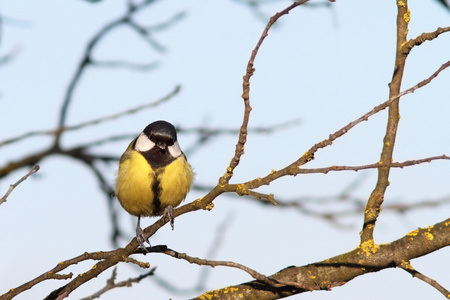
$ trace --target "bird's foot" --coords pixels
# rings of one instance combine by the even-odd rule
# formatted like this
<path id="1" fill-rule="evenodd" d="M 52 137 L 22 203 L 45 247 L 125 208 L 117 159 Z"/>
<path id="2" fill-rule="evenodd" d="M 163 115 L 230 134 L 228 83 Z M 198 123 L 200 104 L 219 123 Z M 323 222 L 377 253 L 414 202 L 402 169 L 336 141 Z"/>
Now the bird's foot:
<path id="1" fill-rule="evenodd" d="M 174 222 L 173 211 L 173 207 L 170 205 L 165 208 L 163 217 L 165 218 L 167 217 L 169 222 L 172 229 L 173 231 L 174 229 Z"/>
<path id="2" fill-rule="evenodd" d="M 148 238 L 146 238 L 141 227 L 140 226 L 140 216 L 138 219 L 138 223 L 136 229 L 136 237 L 137 241 L 139 244 L 140 248 L 141 248 L 146 252 L 148 253 L 149 252 L 144 244 L 146 241 L 151 248 L 151 245 Z"/>

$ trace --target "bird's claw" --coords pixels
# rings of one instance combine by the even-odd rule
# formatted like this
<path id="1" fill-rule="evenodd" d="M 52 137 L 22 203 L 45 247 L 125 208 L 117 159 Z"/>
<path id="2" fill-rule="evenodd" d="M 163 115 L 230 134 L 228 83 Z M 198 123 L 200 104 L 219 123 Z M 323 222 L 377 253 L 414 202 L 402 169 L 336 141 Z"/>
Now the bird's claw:
<path id="1" fill-rule="evenodd" d="M 164 211 L 164 218 L 166 218 L 167 217 L 169 222 L 172 229 L 173 231 L 174 229 L 174 221 L 173 212 L 173 208 L 170 204 L 169 207 L 168 205 Z"/>
<path id="2" fill-rule="evenodd" d="M 151 245 L 148 238 L 146 238 L 141 227 L 140 226 L 140 216 L 138 219 L 138 223 L 136 229 L 136 237 L 137 241 L 139 244 L 140 248 L 142 248 L 145 252 L 149 253 L 148 252 L 147 248 L 144 243 L 147 242 L 150 247 L 151 247 Z"/>

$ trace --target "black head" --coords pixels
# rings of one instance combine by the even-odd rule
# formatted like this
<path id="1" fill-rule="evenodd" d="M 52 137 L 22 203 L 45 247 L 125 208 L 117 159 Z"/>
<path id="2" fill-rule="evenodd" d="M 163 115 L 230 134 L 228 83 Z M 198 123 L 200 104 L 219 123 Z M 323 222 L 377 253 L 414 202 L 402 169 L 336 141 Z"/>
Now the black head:
<path id="1" fill-rule="evenodd" d="M 171 123 L 164 121 L 160 120 L 152 123 L 147 126 L 143 131 L 146 136 L 159 147 L 163 149 L 174 144 L 177 140 L 177 135 L 175 127 Z"/>

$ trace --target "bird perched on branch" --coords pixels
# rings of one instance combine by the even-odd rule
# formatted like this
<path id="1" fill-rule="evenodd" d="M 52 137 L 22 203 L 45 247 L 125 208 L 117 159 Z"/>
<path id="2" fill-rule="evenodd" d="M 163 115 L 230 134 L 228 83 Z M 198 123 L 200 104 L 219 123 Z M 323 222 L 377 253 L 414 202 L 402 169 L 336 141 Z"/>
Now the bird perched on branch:
<path id="1" fill-rule="evenodd" d="M 173 125 L 165 121 L 157 121 L 150 124 L 134 139 L 120 158 L 116 187 L 116 194 L 121 205 L 127 212 L 138 217 L 136 231 L 136 236 L 140 246 L 145 250 L 144 241 L 150 244 L 148 240 L 144 235 L 140 223 L 140 217 L 145 216 L 168 216 L 173 230 L 173 222 L 172 209 L 180 204 L 185 198 L 190 189 L 194 173 L 178 143 L 176 130 Z"/>

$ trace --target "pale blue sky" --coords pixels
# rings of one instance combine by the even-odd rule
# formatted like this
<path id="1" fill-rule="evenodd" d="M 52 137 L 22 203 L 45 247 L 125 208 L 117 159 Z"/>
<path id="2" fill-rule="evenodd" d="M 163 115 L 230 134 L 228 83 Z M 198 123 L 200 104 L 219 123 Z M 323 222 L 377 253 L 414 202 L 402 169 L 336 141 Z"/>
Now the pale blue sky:
<path id="1" fill-rule="evenodd" d="M 352 1 L 336 1 L 331 8 L 298 8 L 283 18 L 266 39 L 255 62 L 256 73 L 251 81 L 251 126 L 266 126 L 300 118 L 300 125 L 269 135 L 249 135 L 246 152 L 231 182 L 246 181 L 283 167 L 295 160 L 314 144 L 387 99 L 389 81 L 393 73 L 396 1 Z M 122 59 L 137 62 L 159 61 L 160 68 L 148 73 L 90 68 L 78 86 L 68 116 L 68 124 L 75 124 L 142 104 L 164 96 L 178 84 L 183 85 L 180 94 L 161 107 L 65 135 L 62 143 L 68 147 L 114 134 L 137 134 L 149 123 L 157 119 L 165 119 L 186 128 L 201 126 L 237 128 L 242 120 L 242 80 L 248 58 L 265 25 L 247 8 L 232 1 L 178 1 L 159 1 L 139 16 L 139 21 L 152 26 L 180 12 L 185 12 L 185 18 L 171 28 L 156 34 L 155 38 L 168 49 L 163 53 L 155 51 L 126 29 L 114 31 L 95 51 L 95 57 L 107 60 Z M 88 40 L 105 24 L 123 14 L 126 1 L 102 1 L 94 5 L 79 1 L 16 1 L 2 2 L 1 14 L 15 21 L 4 20 L 0 56 L 14 49 L 18 55 L 13 62 L 0 68 L 0 103 L 2 110 L 0 141 L 31 130 L 49 129 L 55 126 L 64 93 Z M 112 249 L 109 238 L 111 232 L 106 202 L 89 170 L 73 160 L 55 156 L 41 162 L 41 171 L 17 188 L 0 208 L 0 267 L 0 294 L 53 268 L 59 262 L 79 255 L 85 251 L 100 251 Z M 288 209 L 260 206 L 250 199 L 220 196 L 212 211 L 191 213 L 176 219 L 174 232 L 166 225 L 150 240 L 193 256 L 204 257 L 220 224 L 228 217 L 231 221 L 215 259 L 236 261 L 268 275 L 288 266 L 307 264 L 340 254 L 357 246 L 362 220 L 360 215 L 342 219 L 346 229 Z M 448 117 L 450 113 L 449 93 L 450 71 L 446 70 L 428 86 L 402 99 L 401 120 L 394 159 L 400 161 L 450 153 Z M 392 269 L 360 277 L 330 292 L 314 292 L 291 297 L 295 299 L 360 299 L 362 294 L 370 295 L 368 299 L 435 299 L 441 296 L 437 291 L 401 270 Z M 351 131 L 328 148 L 321 150 L 307 167 L 368 164 L 378 161 L 387 113 L 382 112 Z M 438 162 L 392 171 L 385 204 L 415 202 L 449 195 L 449 162 Z M 282 199 L 311 196 L 322 197 L 335 195 L 360 176 L 366 178 L 353 195 L 366 200 L 376 180 L 376 171 L 344 172 L 286 178 L 260 189 Z M 375 232 L 377 243 L 392 241 L 419 227 L 431 225 L 448 217 L 449 205 L 400 215 L 387 211 L 382 213 Z M 227 136 L 216 140 L 189 156 L 200 184 L 213 185 L 224 172 L 233 154 L 236 136 Z M 403 88 L 408 88 L 432 74 L 442 64 L 450 59 L 450 36 L 447 32 L 436 41 L 415 48 L 408 59 Z M 195 283 L 202 267 L 156 254 L 138 258 L 157 267 L 157 274 L 181 288 L 189 288 Z M 433 1 L 409 1 L 412 14 L 409 37 L 450 24 L 450 14 Z M 200 293 L 178 295 L 166 291 L 151 280 L 146 280 L 132 288 L 114 289 L 100 299 L 148 298 L 155 299 L 184 299 Z M 412 262 L 416 268 L 449 288 L 450 280 L 442 265 L 450 264 L 450 249 L 445 249 Z M 40 137 L 0 148 L 0 165 L 47 146 L 49 139 Z M 207 290 L 252 280 L 244 271 L 218 267 L 212 270 L 205 284 Z M 48 280 L 15 299 L 41 299 L 65 282 Z M 71 294 L 70 300 L 88 296 L 103 286 L 112 272 L 108 271 Z M 117 280 L 124 280 L 144 272 L 126 264 L 119 264 Z M 105 145 L 97 150 L 120 156 L 128 144 L 128 140 Z M 0 195 L 28 170 L 22 169 L 0 180 Z M 136 219 L 121 211 L 120 224 L 132 237 Z M 268 16 L 286 7 L 290 2 L 278 1 L 262 8 Z M 195 141 L 194 135 L 184 134 L 178 137 L 182 149 L 190 148 Z M 343 210 L 342 204 L 320 205 L 312 203 L 310 207 L 317 210 Z M 70 268 L 67 272 L 86 272 L 94 263 L 88 262 Z M 116 166 L 103 166 L 109 180 L 113 183 Z M 192 191 L 185 200 L 189 202 L 203 195 Z M 142 225 L 150 225 L 155 220 L 146 218 Z"/>

